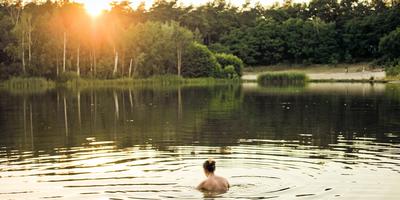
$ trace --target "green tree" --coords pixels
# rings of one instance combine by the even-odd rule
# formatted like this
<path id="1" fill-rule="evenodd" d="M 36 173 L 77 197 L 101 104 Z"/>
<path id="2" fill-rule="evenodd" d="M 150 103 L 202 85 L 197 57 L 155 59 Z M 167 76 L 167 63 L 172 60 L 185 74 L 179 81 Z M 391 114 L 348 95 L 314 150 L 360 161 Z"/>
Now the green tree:
<path id="1" fill-rule="evenodd" d="M 339 14 L 339 8 L 340 6 L 337 0 L 311 0 L 309 4 L 309 13 L 310 17 L 314 18 L 318 18 L 326 22 L 335 22 Z"/>
<path id="2" fill-rule="evenodd" d="M 193 33 L 189 30 L 180 26 L 177 22 L 171 22 L 171 24 L 173 31 L 172 39 L 175 44 L 176 48 L 176 57 L 177 75 L 181 77 L 182 62 L 182 58 L 183 52 L 187 49 L 189 44 L 194 41 L 193 40 Z"/>
<path id="3" fill-rule="evenodd" d="M 185 53 L 184 51 L 183 62 L 182 75 L 185 77 L 204 77 L 217 76 L 216 73 L 221 71 L 221 67 L 218 63 L 217 60 L 210 50 L 204 45 L 194 42 L 189 47 Z"/>
<path id="4" fill-rule="evenodd" d="M 215 54 L 215 56 L 218 62 L 224 70 L 227 66 L 233 66 L 234 71 L 238 76 L 242 76 L 242 72 L 244 67 L 244 64 L 242 60 L 236 56 L 232 55 L 233 54 L 217 53 L 219 54 Z"/>
<path id="5" fill-rule="evenodd" d="M 380 39 L 379 48 L 380 52 L 390 58 L 400 58 L 400 50 L 399 52 L 400 46 L 400 27 L 395 30 L 391 32 L 385 36 Z"/>
<path id="6" fill-rule="evenodd" d="M 251 27 L 242 27 L 244 28 L 239 28 L 232 31 L 228 34 L 222 37 L 221 40 L 222 45 L 227 47 L 231 53 L 232 53 L 242 59 L 246 64 L 251 65 L 256 65 L 260 63 L 261 62 L 257 60 L 257 58 L 261 53 L 256 49 L 257 45 L 257 38 L 253 35 L 251 31 L 250 32 Z"/>

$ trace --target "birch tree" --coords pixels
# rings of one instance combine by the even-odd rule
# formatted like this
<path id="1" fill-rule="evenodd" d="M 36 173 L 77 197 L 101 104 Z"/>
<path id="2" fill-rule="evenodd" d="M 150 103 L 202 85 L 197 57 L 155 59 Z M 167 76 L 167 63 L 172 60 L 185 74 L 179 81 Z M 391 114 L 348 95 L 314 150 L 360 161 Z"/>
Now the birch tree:
<path id="1" fill-rule="evenodd" d="M 172 24 L 171 25 L 174 31 L 173 36 L 173 38 L 172 38 L 175 43 L 176 51 L 176 59 L 177 75 L 180 76 L 181 76 L 182 66 L 182 56 L 184 49 L 186 49 L 189 44 L 193 41 L 193 33 L 189 30 L 182 27 L 176 22 L 172 22 Z"/>

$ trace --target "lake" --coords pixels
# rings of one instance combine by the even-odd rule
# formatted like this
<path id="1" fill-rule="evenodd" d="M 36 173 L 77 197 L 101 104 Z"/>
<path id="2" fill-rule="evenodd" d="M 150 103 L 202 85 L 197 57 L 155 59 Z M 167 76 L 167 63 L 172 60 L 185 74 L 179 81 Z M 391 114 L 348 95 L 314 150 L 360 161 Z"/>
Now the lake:
<path id="1" fill-rule="evenodd" d="M 312 83 L 305 87 L 260 87 L 255 84 L 247 83 L 242 85 L 203 87 L 165 87 L 113 88 L 70 90 L 64 89 L 36 91 L 0 91 L 0 199 L 190 199 L 209 198 L 232 199 L 389 199 L 399 199 L 400 192 L 400 86 L 387 84 Z M 202 163 L 209 158 L 216 159 L 216 173 L 227 178 L 232 186 L 226 194 L 204 194 L 194 189 L 204 178 Z"/>

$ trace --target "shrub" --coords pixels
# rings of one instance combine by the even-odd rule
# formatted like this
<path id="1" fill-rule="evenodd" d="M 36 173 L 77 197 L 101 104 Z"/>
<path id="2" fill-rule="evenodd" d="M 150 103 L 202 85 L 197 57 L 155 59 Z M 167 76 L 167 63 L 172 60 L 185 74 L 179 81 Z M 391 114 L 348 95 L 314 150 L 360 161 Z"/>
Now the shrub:
<path id="1" fill-rule="evenodd" d="M 194 42 L 188 48 L 184 53 L 183 57 L 182 68 L 182 75 L 185 77 L 209 77 L 214 76 L 214 77 L 218 76 L 218 68 L 220 68 L 219 64 L 218 64 L 217 60 L 210 50 L 204 45 Z"/>
<path id="2" fill-rule="evenodd" d="M 400 74 L 400 62 L 399 64 L 387 67 L 386 68 L 386 72 L 388 76 L 399 76 Z"/>
<path id="3" fill-rule="evenodd" d="M 305 85 L 308 80 L 308 76 L 303 73 L 293 73 L 286 72 L 288 73 L 266 73 L 258 76 L 257 81 L 260 85 L 284 85 L 282 86 L 289 85 Z"/>
<path id="4" fill-rule="evenodd" d="M 227 78 L 234 79 L 239 77 L 236 71 L 235 72 L 235 67 L 233 65 L 229 65 L 227 66 L 223 69 L 224 77 L 225 78 Z"/>
<path id="5" fill-rule="evenodd" d="M 215 54 L 215 56 L 218 62 L 222 67 L 223 69 L 228 66 L 230 65 L 234 66 L 234 69 L 238 76 L 241 76 L 243 70 L 244 64 L 242 60 L 236 56 L 231 54 L 219 53 L 217 54 Z"/>
<path id="6" fill-rule="evenodd" d="M 396 76 L 400 75 L 400 65 L 395 66 L 389 67 L 386 69 L 387 75 L 392 76 Z"/>

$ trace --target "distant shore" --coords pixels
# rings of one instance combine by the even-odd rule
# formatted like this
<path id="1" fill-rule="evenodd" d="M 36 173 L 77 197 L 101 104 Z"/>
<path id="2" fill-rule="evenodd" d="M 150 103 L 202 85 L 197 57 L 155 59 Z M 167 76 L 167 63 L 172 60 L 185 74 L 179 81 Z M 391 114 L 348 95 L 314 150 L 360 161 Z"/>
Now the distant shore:
<path id="1" fill-rule="evenodd" d="M 257 76 L 264 73 L 273 72 L 301 72 L 306 74 L 311 82 L 387 82 L 392 81 L 386 75 L 386 73 L 383 68 L 369 66 L 367 63 L 359 63 L 359 64 L 331 66 L 327 65 L 314 65 L 306 67 L 297 65 L 291 66 L 280 65 L 272 66 L 267 66 L 246 68 L 244 72 L 242 77 L 242 81 L 247 82 L 253 82 L 257 81 Z"/>

